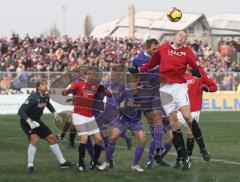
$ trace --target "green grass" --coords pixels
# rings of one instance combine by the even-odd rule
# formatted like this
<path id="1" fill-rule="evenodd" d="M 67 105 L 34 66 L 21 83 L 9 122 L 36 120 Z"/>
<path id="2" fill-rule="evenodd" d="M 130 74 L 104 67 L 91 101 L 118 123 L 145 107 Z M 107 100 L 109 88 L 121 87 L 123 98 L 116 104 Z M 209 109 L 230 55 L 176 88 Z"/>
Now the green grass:
<path id="1" fill-rule="evenodd" d="M 240 113 L 236 112 L 204 112 L 201 116 L 200 126 L 202 129 L 207 146 L 212 156 L 213 160 L 209 162 L 203 161 L 196 145 L 193 156 L 192 167 L 190 171 L 184 172 L 178 169 L 160 167 L 156 166 L 151 170 L 147 170 L 142 174 L 131 172 L 130 167 L 134 150 L 129 151 L 124 148 L 117 148 L 115 154 L 116 168 L 104 172 L 92 171 L 89 170 L 83 173 L 79 173 L 74 169 L 60 170 L 57 162 L 50 150 L 47 143 L 42 140 L 38 143 L 35 164 L 35 173 L 30 175 L 26 173 L 27 150 L 28 144 L 27 138 L 20 127 L 17 115 L 0 115 L 0 155 L 1 159 L 0 166 L 0 182 L 26 182 L 30 181 L 39 182 L 84 181 L 139 181 L 174 181 L 202 182 L 227 181 L 236 182 L 240 181 L 240 175 L 239 171 L 240 167 L 240 135 L 239 131 L 240 127 Z M 62 141 L 60 145 L 66 158 L 76 164 L 78 154 L 76 149 L 67 149 L 67 141 Z M 59 131 L 54 127 L 51 115 L 44 115 L 44 122 L 56 133 Z M 167 158 L 173 165 L 175 161 L 175 152 L 173 148 Z M 143 156 L 141 164 L 143 167 L 147 160 L 147 150 Z M 125 146 L 124 142 L 121 139 L 116 145 Z M 236 162 L 236 164 L 232 164 L 224 161 L 229 161 Z M 151 139 L 148 136 L 148 141 Z M 89 161 L 86 158 L 86 163 Z"/>

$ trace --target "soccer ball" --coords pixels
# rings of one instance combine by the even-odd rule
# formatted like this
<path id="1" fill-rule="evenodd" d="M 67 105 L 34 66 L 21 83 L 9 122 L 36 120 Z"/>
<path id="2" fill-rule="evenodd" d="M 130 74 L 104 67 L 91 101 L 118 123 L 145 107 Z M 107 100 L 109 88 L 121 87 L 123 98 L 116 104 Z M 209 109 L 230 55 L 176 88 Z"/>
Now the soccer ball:
<path id="1" fill-rule="evenodd" d="M 167 15 L 168 19 L 172 22 L 176 22 L 180 21 L 182 17 L 182 13 L 181 10 L 180 10 L 175 7 L 170 7 L 172 8 L 167 9 Z"/>

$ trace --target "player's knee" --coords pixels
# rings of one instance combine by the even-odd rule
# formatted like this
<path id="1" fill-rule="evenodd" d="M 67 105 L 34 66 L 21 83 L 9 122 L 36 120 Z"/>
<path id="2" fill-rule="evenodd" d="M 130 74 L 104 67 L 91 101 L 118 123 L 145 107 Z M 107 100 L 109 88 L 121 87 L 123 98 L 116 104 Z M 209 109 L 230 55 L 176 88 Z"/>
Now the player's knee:
<path id="1" fill-rule="evenodd" d="M 97 136 L 96 138 L 95 136 L 95 144 L 100 145 L 102 142 L 103 141 L 101 136 Z"/>
<path id="2" fill-rule="evenodd" d="M 55 135 L 50 135 L 47 139 L 50 144 L 56 144 L 57 143 L 57 139 Z"/>
<path id="3" fill-rule="evenodd" d="M 139 141 L 139 145 L 142 147 L 144 147 L 146 142 L 146 137 L 141 137 Z"/>
<path id="4" fill-rule="evenodd" d="M 187 123 L 191 123 L 192 122 L 192 118 L 191 113 L 190 113 L 186 112 L 188 113 L 182 113 L 182 115 L 184 119 Z"/>
<path id="5" fill-rule="evenodd" d="M 88 136 L 82 135 L 80 138 L 80 142 L 84 144 L 87 144 L 88 140 Z"/>
<path id="6" fill-rule="evenodd" d="M 187 137 L 188 139 L 192 139 L 193 137 L 193 135 L 191 131 L 188 131 Z"/>
<path id="7" fill-rule="evenodd" d="M 35 146 L 37 145 L 38 139 L 37 137 L 30 137 L 30 143 Z"/>

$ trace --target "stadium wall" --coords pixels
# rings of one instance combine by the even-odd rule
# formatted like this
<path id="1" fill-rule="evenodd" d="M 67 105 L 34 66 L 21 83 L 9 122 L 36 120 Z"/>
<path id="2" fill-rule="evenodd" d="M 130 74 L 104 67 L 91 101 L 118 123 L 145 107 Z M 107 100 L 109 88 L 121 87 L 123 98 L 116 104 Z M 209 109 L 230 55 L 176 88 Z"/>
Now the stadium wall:
<path id="1" fill-rule="evenodd" d="M 232 92 L 218 92 L 216 93 L 204 93 L 202 110 L 205 111 L 240 111 L 240 93 Z M 0 95 L 0 114 L 15 114 L 19 111 L 18 110 L 21 105 L 26 99 L 28 95 L 26 94 L 15 94 L 13 95 Z M 70 106 L 66 106 L 55 103 L 57 102 L 51 101 L 57 112 L 59 112 L 67 110 L 71 110 L 73 108 Z M 45 109 L 44 113 L 49 113 L 48 109 Z"/>

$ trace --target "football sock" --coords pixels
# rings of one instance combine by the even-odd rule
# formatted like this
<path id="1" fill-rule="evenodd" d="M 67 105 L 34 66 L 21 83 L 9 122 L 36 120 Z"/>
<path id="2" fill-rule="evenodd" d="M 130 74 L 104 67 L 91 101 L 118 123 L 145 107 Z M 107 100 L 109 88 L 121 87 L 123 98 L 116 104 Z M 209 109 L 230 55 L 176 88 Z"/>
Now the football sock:
<path id="1" fill-rule="evenodd" d="M 143 153 L 144 149 L 143 147 L 139 146 L 137 146 L 135 150 L 135 157 L 134 155 L 133 165 L 138 165 Z"/>
<path id="2" fill-rule="evenodd" d="M 70 144 L 74 146 L 75 142 L 74 143 L 76 135 L 76 131 L 75 128 L 70 130 L 69 139 Z"/>
<path id="3" fill-rule="evenodd" d="M 164 145 L 163 149 L 159 156 L 159 160 L 162 160 L 170 150 L 171 149 L 172 143 L 170 142 L 166 142 Z"/>
<path id="4" fill-rule="evenodd" d="M 52 144 L 54 145 L 50 145 L 50 148 L 54 154 L 57 158 L 60 164 L 62 164 L 67 161 L 65 160 L 61 151 L 58 144 Z"/>
<path id="5" fill-rule="evenodd" d="M 84 163 L 85 154 L 86 148 L 86 144 L 81 143 L 80 142 L 78 151 L 79 153 L 79 165 L 83 165 Z"/>
<path id="6" fill-rule="evenodd" d="M 34 145 L 30 144 L 29 143 L 28 152 L 28 167 L 32 167 L 33 165 L 35 155 L 36 151 L 36 147 Z"/>
<path id="7" fill-rule="evenodd" d="M 107 147 L 105 156 L 106 162 L 110 162 L 108 161 L 112 160 L 114 151 L 115 151 L 115 143 L 112 143 L 110 139 L 110 142 L 108 143 L 108 147 Z"/>
<path id="8" fill-rule="evenodd" d="M 99 145 L 95 144 L 94 147 L 94 162 L 98 161 L 99 158 L 101 153 L 101 145 Z"/>
<path id="9" fill-rule="evenodd" d="M 194 138 L 190 138 L 192 139 L 188 138 L 187 141 L 187 152 L 189 157 L 190 155 L 191 157 L 194 146 Z"/>
<path id="10" fill-rule="evenodd" d="M 94 149 L 92 141 L 90 137 L 88 135 L 88 140 L 86 146 L 88 152 L 91 159 L 93 160 L 94 154 Z"/>
<path id="11" fill-rule="evenodd" d="M 178 157 L 186 157 L 187 155 L 187 154 L 185 146 L 183 137 L 182 133 L 180 129 L 176 130 L 178 131 L 173 131 L 173 143 L 176 149 Z"/>
<path id="12" fill-rule="evenodd" d="M 205 147 L 205 146 L 202 135 L 201 131 L 196 120 L 194 119 L 192 122 L 192 132 L 194 137 L 196 141 L 199 146 L 200 150 L 204 149 Z"/>

